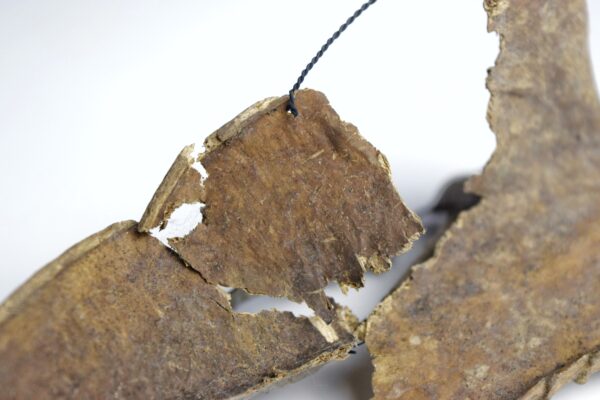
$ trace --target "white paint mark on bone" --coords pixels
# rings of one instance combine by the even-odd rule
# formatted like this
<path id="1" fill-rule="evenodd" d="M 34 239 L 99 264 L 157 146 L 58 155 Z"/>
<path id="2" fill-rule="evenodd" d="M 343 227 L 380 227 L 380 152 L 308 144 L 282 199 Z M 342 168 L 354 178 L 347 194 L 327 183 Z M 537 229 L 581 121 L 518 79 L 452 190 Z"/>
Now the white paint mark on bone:
<path id="1" fill-rule="evenodd" d="M 159 226 L 150 230 L 150 234 L 167 246 L 171 247 L 168 241 L 170 239 L 182 238 L 186 236 L 198 226 L 203 220 L 202 210 L 205 205 L 199 202 L 181 205 L 171 213 L 164 229 L 160 229 Z"/>
<path id="2" fill-rule="evenodd" d="M 201 182 L 205 181 L 208 177 L 208 174 L 206 170 L 200 161 L 197 161 L 192 164 L 192 168 L 193 168 L 198 171 L 201 176 Z"/>
<path id="3" fill-rule="evenodd" d="M 198 144 L 196 143 L 192 145 L 194 146 L 191 152 L 190 153 L 190 157 L 191 157 L 195 160 L 197 160 L 201 154 L 203 154 L 206 150 L 204 144 Z"/>
<path id="4" fill-rule="evenodd" d="M 208 178 L 208 174 L 206 170 L 202 164 L 199 160 L 199 156 L 206 151 L 204 144 L 194 144 L 194 148 L 190 154 L 190 156 L 193 160 L 192 167 L 200 173 L 201 177 L 201 183 Z"/>
<path id="5" fill-rule="evenodd" d="M 171 214 L 163 229 L 158 226 L 150 230 L 150 234 L 166 246 L 170 248 L 169 239 L 183 238 L 195 229 L 203 220 L 202 210 L 206 205 L 200 202 L 183 204 L 176 208 Z M 198 171 L 201 177 L 200 182 L 201 186 L 208 176 L 207 171 L 199 160 L 199 156 L 206 151 L 204 144 L 194 144 L 192 149 L 189 154 L 189 159 L 192 168 Z"/>

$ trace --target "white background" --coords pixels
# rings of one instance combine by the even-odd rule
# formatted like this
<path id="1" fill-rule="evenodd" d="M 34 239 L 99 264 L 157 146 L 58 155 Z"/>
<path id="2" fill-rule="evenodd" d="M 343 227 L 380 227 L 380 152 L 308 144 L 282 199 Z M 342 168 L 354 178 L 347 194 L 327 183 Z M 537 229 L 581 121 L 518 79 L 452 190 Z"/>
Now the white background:
<path id="1" fill-rule="evenodd" d="M 361 4 L 361 0 L 254 0 L 197 1 L 101 0 L 0 0 L 0 239 L 2 254 L 0 269 L 0 300 L 6 296 L 38 269 L 74 243 L 118 220 L 138 219 L 173 160 L 183 146 L 201 140 L 246 107 L 264 97 L 284 94 L 323 41 Z M 478 172 L 494 149 L 494 139 L 485 120 L 488 94 L 484 87 L 486 69 L 493 64 L 499 47 L 496 35 L 486 33 L 486 17 L 480 1 L 397 1 L 380 1 L 340 38 L 308 78 L 306 85 L 324 91 L 343 118 L 356 124 L 370 141 L 389 156 L 398 189 L 409 205 L 420 211 L 428 208 L 443 183 L 458 174 Z M 368 395 L 368 358 L 364 349 L 344 363 L 328 366 L 300 382 L 262 397 L 266 399 L 361 399 Z M 367 285 L 363 295 L 347 300 L 363 317 L 381 296 L 381 285 L 389 285 L 389 278 Z M 582 387 L 568 386 L 555 399 L 600 399 L 600 378 L 591 383 Z M 600 1 L 590 0 L 593 56 L 600 67 Z"/>

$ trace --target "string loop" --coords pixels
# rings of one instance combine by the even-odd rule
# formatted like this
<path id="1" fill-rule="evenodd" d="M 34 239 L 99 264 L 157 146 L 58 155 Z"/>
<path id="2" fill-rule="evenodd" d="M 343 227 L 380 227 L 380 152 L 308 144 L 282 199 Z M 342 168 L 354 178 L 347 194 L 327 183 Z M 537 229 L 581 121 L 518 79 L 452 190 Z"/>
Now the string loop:
<path id="1" fill-rule="evenodd" d="M 295 94 L 299 89 L 308 74 L 323 55 L 328 49 L 352 23 L 366 10 L 378 0 L 370 0 L 365 3 L 357 10 L 354 13 L 345 23 L 341 25 L 339 29 L 331 36 L 307 65 L 301 73 L 296 82 L 293 86 L 289 93 L 288 111 L 291 112 L 294 117 L 298 117 L 299 113 L 295 103 Z"/>

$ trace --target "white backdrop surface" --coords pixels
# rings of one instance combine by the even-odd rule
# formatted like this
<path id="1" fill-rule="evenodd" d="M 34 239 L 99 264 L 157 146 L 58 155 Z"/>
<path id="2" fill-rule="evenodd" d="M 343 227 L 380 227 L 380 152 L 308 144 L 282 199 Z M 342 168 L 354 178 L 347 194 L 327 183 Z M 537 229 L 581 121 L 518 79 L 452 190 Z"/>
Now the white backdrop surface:
<path id="1" fill-rule="evenodd" d="M 199 141 L 258 99 L 286 93 L 306 63 L 336 27 L 360 5 L 362 0 L 252 0 L 173 0 L 61 0 L 0 0 L 0 205 L 0 240 L 3 255 L 0 267 L 0 299 L 4 299 L 31 274 L 74 243 L 118 220 L 138 219 L 173 160 L 184 145 Z M 431 204 L 443 183 L 454 176 L 479 171 L 496 144 L 484 117 L 489 96 L 484 86 L 486 69 L 492 65 L 499 49 L 496 35 L 486 33 L 486 18 L 480 0 L 453 2 L 438 0 L 416 2 L 384 0 L 377 3 L 341 37 L 307 79 L 306 86 L 324 91 L 341 116 L 352 123 L 389 158 L 397 187 L 410 206 L 421 211 Z M 328 366 L 297 383 L 261 396 L 265 399 L 364 399 L 369 393 L 367 352 L 362 347 L 357 355 L 342 363 Z M 372 280 L 362 294 L 345 300 L 364 315 L 376 303 L 389 279 Z M 600 379 L 596 377 L 584 387 L 569 385 L 554 398 L 562 400 L 597 400 L 600 396 Z M 592 52 L 598 76 L 600 69 L 600 1 L 590 0 Z"/>

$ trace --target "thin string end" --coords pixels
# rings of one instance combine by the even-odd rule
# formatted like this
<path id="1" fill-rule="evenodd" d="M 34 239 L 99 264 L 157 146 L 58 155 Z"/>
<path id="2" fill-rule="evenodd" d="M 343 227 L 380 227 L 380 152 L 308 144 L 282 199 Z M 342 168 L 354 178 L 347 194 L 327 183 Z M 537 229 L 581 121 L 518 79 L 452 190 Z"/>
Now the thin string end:
<path id="1" fill-rule="evenodd" d="M 287 109 L 287 111 L 291 113 L 294 117 L 298 117 L 299 113 L 295 103 L 295 95 L 293 90 L 292 89 L 289 93 L 289 99 Z"/>
<path id="2" fill-rule="evenodd" d="M 299 90 L 306 77 L 315 65 L 328 49 L 340 36 L 361 14 L 378 0 L 368 0 L 343 24 L 339 28 L 326 42 L 308 64 L 301 73 L 293 87 L 289 93 L 289 100 L 287 110 L 289 112 L 296 118 L 299 114 L 299 113 L 295 103 L 295 92 Z"/>

